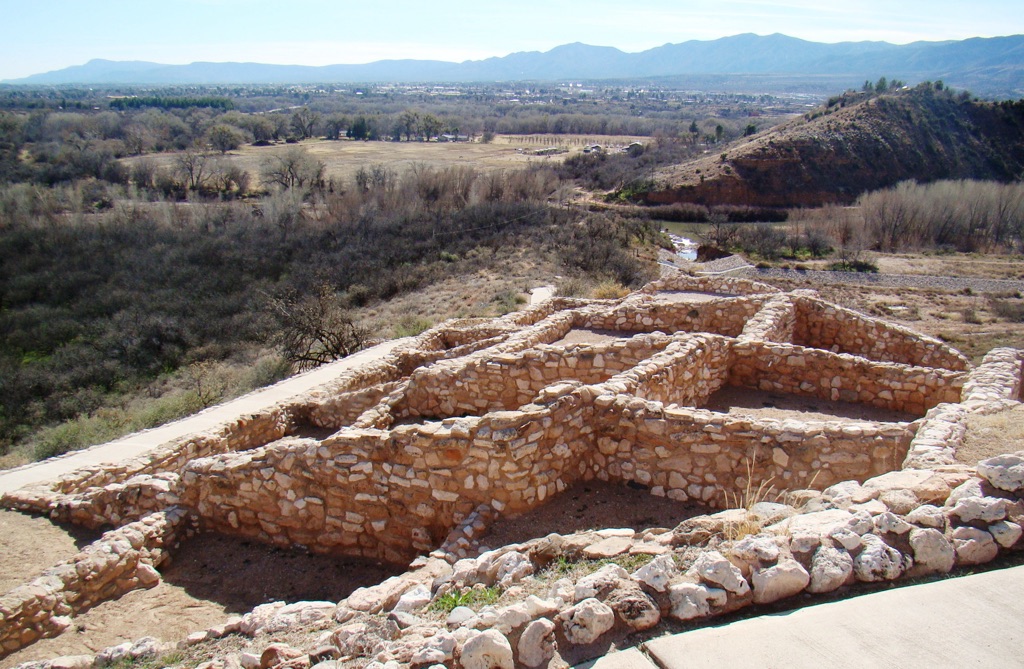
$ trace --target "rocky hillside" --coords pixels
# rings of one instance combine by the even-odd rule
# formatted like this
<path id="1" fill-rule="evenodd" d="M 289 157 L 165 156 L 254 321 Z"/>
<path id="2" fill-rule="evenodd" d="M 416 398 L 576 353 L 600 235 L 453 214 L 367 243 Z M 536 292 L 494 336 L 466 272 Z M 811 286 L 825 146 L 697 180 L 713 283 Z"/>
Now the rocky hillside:
<path id="1" fill-rule="evenodd" d="M 850 92 L 831 99 L 826 105 L 806 115 L 691 162 L 662 169 L 654 180 L 660 185 L 644 197 L 648 204 L 691 202 L 706 205 L 733 204 L 786 207 L 852 202 L 859 194 L 910 179 L 926 182 L 942 179 L 972 178 L 1005 181 L 1018 179 L 1024 171 L 1024 101 L 995 103 L 972 101 L 968 94 L 956 94 L 927 83 L 913 89 L 878 95 Z"/>

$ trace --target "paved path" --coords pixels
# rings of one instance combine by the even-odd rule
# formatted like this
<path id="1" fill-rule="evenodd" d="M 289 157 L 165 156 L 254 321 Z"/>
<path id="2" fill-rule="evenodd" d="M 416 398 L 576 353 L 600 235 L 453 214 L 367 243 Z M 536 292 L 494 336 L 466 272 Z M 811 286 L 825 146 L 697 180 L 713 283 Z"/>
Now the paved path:
<path id="1" fill-rule="evenodd" d="M 1024 666 L 1024 566 L 890 590 L 796 610 L 783 614 L 762 616 L 724 625 L 659 638 L 624 652 L 611 654 L 584 666 L 596 669 L 819 669 L 826 666 L 830 669 L 929 669 L 939 667 L 1007 668 Z"/>
<path id="2" fill-rule="evenodd" d="M 751 269 L 748 276 L 756 281 L 768 278 L 781 278 L 831 284 L 846 284 L 906 288 L 918 288 L 960 291 L 967 289 L 974 291 L 988 293 L 1011 293 L 1024 291 L 1024 281 L 929 275 L 916 275 L 808 270 L 770 269 Z"/>
<path id="3" fill-rule="evenodd" d="M 553 297 L 555 292 L 555 285 L 547 285 L 532 289 L 530 295 L 529 306 L 533 306 L 541 303 Z"/>
<path id="4" fill-rule="evenodd" d="M 0 494 L 15 490 L 29 484 L 51 480 L 82 467 L 130 459 L 171 440 L 211 428 L 240 416 L 258 412 L 281 401 L 301 394 L 333 380 L 348 370 L 381 358 L 407 339 L 397 339 L 385 342 L 348 357 L 289 378 L 270 386 L 165 425 L 133 434 L 117 440 L 65 455 L 0 473 Z"/>

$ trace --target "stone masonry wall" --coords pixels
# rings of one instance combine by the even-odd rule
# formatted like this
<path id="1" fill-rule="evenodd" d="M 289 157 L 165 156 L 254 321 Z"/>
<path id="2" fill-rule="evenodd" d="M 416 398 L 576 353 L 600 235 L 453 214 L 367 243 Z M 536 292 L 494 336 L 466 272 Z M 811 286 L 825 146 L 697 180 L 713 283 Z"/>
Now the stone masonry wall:
<path id="1" fill-rule="evenodd" d="M 813 486 L 819 488 L 850 479 L 862 479 L 899 468 L 915 431 L 909 424 L 779 421 L 735 417 L 697 409 L 664 407 L 659 403 L 642 403 L 629 396 L 620 395 L 613 398 L 597 398 L 607 415 L 629 413 L 631 420 L 618 422 L 613 433 L 601 432 L 593 460 L 593 475 L 600 479 L 634 481 L 650 487 L 653 493 L 681 501 L 694 500 L 716 507 L 727 507 L 763 482 L 779 491 Z"/>
<path id="2" fill-rule="evenodd" d="M 481 503 L 488 502 L 500 510 L 524 511 L 558 492 L 581 475 L 583 459 L 593 428 L 580 399 L 569 393 L 545 408 L 520 412 L 495 412 L 483 417 L 397 427 L 390 431 L 349 429 L 320 443 L 311 440 L 193 461 L 183 475 L 182 503 L 199 512 L 204 528 L 252 537 L 278 544 L 301 544 L 315 551 L 362 555 L 401 563 L 439 544 L 456 524 Z"/>
<path id="3" fill-rule="evenodd" d="M 863 356 L 872 360 L 884 362 L 896 362 L 915 366 L 938 367 L 958 371 L 970 369 L 970 363 L 964 356 L 939 340 L 916 333 L 897 325 L 869 317 L 851 310 L 807 296 L 795 296 L 797 319 L 793 343 L 804 346 Z"/>
<path id="4" fill-rule="evenodd" d="M 582 328 L 626 332 L 649 332 L 660 331 L 667 334 L 682 332 L 704 332 L 734 337 L 740 334 L 748 320 L 760 310 L 764 301 L 757 298 L 722 298 L 698 303 L 672 302 L 658 299 L 658 295 L 648 296 L 643 294 L 643 299 L 625 301 L 617 308 L 591 315 L 578 321 L 576 327 Z"/>
<path id="5" fill-rule="evenodd" d="M 826 400 L 854 402 L 922 416 L 929 409 L 943 402 L 958 402 L 965 377 L 964 373 L 935 368 L 913 367 L 892 363 L 880 363 L 844 354 L 837 354 L 790 344 L 738 341 L 733 348 L 735 357 L 730 376 L 730 384 L 773 392 L 815 397 Z"/>
<path id="6" fill-rule="evenodd" d="M 39 639 L 58 635 L 71 625 L 70 616 L 139 587 L 154 587 L 161 579 L 156 569 L 167 556 L 167 552 L 189 528 L 188 514 L 180 509 L 170 509 L 107 533 L 70 559 L 44 572 L 42 576 L 0 597 L 0 655 L 10 653 Z"/>
<path id="7" fill-rule="evenodd" d="M 489 411 L 516 409 L 533 401 L 540 389 L 560 381 L 577 381 L 587 384 L 600 383 L 614 375 L 629 369 L 668 346 L 670 339 L 662 334 L 649 334 L 603 344 L 578 344 L 566 346 L 540 345 L 522 352 L 491 355 L 486 358 L 477 358 L 464 365 L 435 366 L 416 376 L 415 382 L 406 393 L 406 401 L 399 409 L 402 416 L 422 416 L 437 418 L 466 415 L 480 415 Z"/>
<path id="8" fill-rule="evenodd" d="M 644 400 L 657 401 L 667 404 L 700 405 L 727 382 L 732 361 L 731 343 L 728 339 L 712 335 L 690 335 L 682 338 L 678 334 L 675 341 L 661 354 L 655 356 L 633 369 L 613 378 L 607 386 L 616 388 L 618 383 L 627 393 Z"/>

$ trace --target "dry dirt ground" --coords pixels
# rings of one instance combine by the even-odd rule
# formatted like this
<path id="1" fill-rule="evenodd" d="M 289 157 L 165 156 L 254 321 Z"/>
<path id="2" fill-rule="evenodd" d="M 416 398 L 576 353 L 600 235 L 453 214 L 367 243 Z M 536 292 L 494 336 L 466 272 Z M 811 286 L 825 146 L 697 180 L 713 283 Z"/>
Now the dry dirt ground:
<path id="1" fill-rule="evenodd" d="M 828 400 L 726 386 L 712 395 L 701 408 L 717 412 L 763 419 L 814 421 L 828 421 L 843 420 L 883 422 L 910 422 L 922 416 L 855 403 Z"/>
<path id="2" fill-rule="evenodd" d="M 651 495 L 645 488 L 593 480 L 574 484 L 538 508 L 514 518 L 504 518 L 493 524 L 481 541 L 481 545 L 493 548 L 546 536 L 551 533 L 566 534 L 579 531 L 612 528 L 631 528 L 637 531 L 653 527 L 671 528 L 688 518 L 708 512 L 707 507 L 689 503 L 682 503 Z"/>
<path id="3" fill-rule="evenodd" d="M 325 557 L 298 551 L 285 550 L 236 538 L 205 534 L 189 539 L 173 552 L 171 562 L 161 566 L 162 582 L 151 590 L 137 590 L 77 615 L 70 630 L 53 639 L 44 639 L 0 661 L 0 669 L 7 669 L 23 662 L 65 655 L 91 654 L 110 646 L 149 635 L 171 642 L 226 620 L 230 615 L 242 614 L 263 603 L 274 601 L 340 601 L 359 586 L 373 585 L 405 570 L 370 561 Z M 0 521 L 4 533 L 0 561 L 3 583 L 9 585 L 17 573 L 32 577 L 76 552 L 75 544 L 65 530 L 55 527 L 47 520 L 7 511 Z"/>

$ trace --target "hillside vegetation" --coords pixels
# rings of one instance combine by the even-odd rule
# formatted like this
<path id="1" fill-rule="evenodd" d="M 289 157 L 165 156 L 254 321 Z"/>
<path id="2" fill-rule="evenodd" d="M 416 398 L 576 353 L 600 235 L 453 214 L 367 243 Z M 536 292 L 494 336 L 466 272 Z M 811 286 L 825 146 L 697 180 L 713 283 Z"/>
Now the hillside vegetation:
<path id="1" fill-rule="evenodd" d="M 975 101 L 966 93 L 955 94 L 938 84 L 923 84 L 914 88 L 882 93 L 849 92 L 833 98 L 813 112 L 700 159 L 658 170 L 651 189 L 641 198 L 648 204 L 687 202 L 703 205 L 749 205 L 779 207 L 817 206 L 831 203 L 850 204 L 863 192 L 890 187 L 908 179 L 928 182 L 943 179 L 986 179 L 1009 183 L 1024 174 L 1024 101 L 995 103 Z"/>

